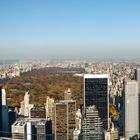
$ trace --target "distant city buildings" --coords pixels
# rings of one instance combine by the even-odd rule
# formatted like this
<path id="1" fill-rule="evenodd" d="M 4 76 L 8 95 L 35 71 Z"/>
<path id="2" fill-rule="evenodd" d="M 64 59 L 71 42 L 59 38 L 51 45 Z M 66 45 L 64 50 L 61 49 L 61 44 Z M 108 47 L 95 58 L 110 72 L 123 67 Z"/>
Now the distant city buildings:
<path id="1" fill-rule="evenodd" d="M 0 66 L 0 80 L 10 79 L 16 77 L 20 77 L 22 73 L 24 73 L 30 71 L 31 71 L 33 66 L 30 64 L 12 64 L 7 66 L 1 65 Z"/>

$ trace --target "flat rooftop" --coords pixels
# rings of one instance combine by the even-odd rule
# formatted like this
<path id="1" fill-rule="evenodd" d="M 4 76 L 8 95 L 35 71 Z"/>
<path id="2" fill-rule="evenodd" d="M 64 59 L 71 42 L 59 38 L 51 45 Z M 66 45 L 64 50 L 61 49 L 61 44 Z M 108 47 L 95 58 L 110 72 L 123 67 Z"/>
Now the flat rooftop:
<path id="1" fill-rule="evenodd" d="M 107 74 L 84 74 L 84 78 L 86 79 L 87 78 L 109 78 L 109 75 Z"/>

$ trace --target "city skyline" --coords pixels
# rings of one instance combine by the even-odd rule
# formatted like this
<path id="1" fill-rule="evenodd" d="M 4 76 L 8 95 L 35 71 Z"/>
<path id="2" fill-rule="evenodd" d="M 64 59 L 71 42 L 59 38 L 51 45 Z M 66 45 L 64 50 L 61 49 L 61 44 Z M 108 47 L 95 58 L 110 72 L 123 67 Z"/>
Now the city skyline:
<path id="1" fill-rule="evenodd" d="M 104 140 L 116 140 L 139 139 L 140 134 L 139 131 L 139 107 L 140 103 L 139 96 L 139 70 L 140 62 L 99 62 L 67 61 L 57 62 L 48 61 L 44 62 L 35 62 L 5 66 L 1 66 L 0 77 L 1 86 L 0 93 L 0 138 L 4 140 L 6 139 L 11 140 L 13 139 L 44 140 L 48 139 L 53 140 L 83 140 L 87 139 Z"/>
<path id="2" fill-rule="evenodd" d="M 133 1 L 129 0 L 120 0 L 116 1 L 108 0 L 93 1 L 91 0 L 87 1 L 83 0 L 46 0 L 39 1 L 37 0 L 20 0 L 1 0 L 0 3 L 0 29 L 1 33 L 0 36 L 0 47 L 1 51 L 0 55 L 0 59 L 140 59 L 139 55 L 140 47 L 140 43 L 139 38 L 140 34 L 140 27 L 139 29 L 140 20 L 139 16 L 140 12 L 139 6 L 140 2 L 137 0 Z"/>

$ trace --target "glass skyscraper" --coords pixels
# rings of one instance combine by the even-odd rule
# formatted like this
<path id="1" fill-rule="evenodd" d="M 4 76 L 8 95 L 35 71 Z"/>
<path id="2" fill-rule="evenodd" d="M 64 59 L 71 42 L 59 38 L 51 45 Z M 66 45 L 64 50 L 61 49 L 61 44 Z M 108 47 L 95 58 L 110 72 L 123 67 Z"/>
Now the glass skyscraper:
<path id="1" fill-rule="evenodd" d="M 84 111 L 85 113 L 86 108 L 90 106 L 96 106 L 97 110 L 98 110 L 99 116 L 101 119 L 103 123 L 103 127 L 106 131 L 109 127 L 109 88 L 108 90 L 109 79 L 107 74 L 97 74 L 93 75 L 91 74 L 88 74 L 84 75 Z"/>

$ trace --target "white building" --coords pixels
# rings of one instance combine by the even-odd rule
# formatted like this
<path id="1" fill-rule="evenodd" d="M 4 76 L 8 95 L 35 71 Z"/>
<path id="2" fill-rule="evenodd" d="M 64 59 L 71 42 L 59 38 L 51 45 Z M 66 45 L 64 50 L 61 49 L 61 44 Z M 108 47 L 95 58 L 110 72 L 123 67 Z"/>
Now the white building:
<path id="1" fill-rule="evenodd" d="M 21 103 L 20 113 L 18 113 L 27 117 L 30 117 L 30 111 L 34 106 L 35 105 L 31 104 L 31 97 L 29 93 L 27 92 L 26 91 L 24 98 L 24 99 Z"/>
<path id="2" fill-rule="evenodd" d="M 46 98 L 46 113 L 47 117 L 51 119 L 52 120 L 54 115 L 54 111 L 55 101 L 54 99 L 49 97 L 48 95 Z"/>
<path id="3" fill-rule="evenodd" d="M 19 118 L 12 126 L 12 136 L 13 140 L 32 140 L 36 139 L 37 136 L 37 140 L 45 140 L 47 136 L 47 133 L 50 137 L 51 135 L 51 131 L 50 133 L 48 129 L 47 131 L 47 123 L 51 122 L 50 121 L 46 119 L 34 118 L 33 119 L 27 118 Z"/>
<path id="4" fill-rule="evenodd" d="M 124 131 L 123 130 L 124 136 L 127 140 L 128 139 L 131 137 L 132 137 L 138 133 L 139 131 L 139 101 L 138 96 L 139 96 L 138 92 L 139 94 L 138 87 L 138 82 L 136 81 L 126 81 L 124 84 L 124 88 L 123 103 L 124 103 L 123 110 L 124 114 L 123 112 L 123 123 L 124 121 L 123 125 Z"/>
<path id="5" fill-rule="evenodd" d="M 64 95 L 64 100 L 71 100 L 71 88 L 67 88 L 69 89 L 65 90 Z"/>
<path id="6" fill-rule="evenodd" d="M 30 116 L 30 111 L 33 107 L 35 105 L 31 104 L 31 97 L 29 93 L 27 92 L 26 91 L 24 98 L 24 116 Z"/>
<path id="7" fill-rule="evenodd" d="M 76 113 L 76 128 L 73 133 L 73 140 L 78 140 L 80 136 L 81 130 L 81 125 L 82 115 L 80 109 L 78 109 L 78 111 Z"/>

